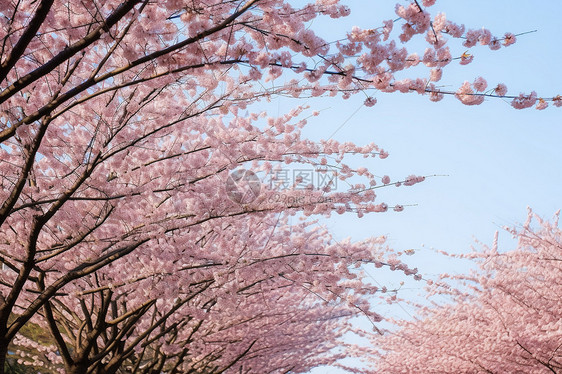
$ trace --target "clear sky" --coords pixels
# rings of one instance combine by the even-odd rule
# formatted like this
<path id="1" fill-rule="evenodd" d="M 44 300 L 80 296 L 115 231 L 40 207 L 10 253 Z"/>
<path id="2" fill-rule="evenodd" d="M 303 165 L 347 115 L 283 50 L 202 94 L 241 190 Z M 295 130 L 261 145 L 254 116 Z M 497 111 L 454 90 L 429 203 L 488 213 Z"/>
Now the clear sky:
<path id="1" fill-rule="evenodd" d="M 359 219 L 351 215 L 335 216 L 326 222 L 337 238 L 351 237 L 357 239 L 370 236 L 387 235 L 392 246 L 398 250 L 421 248 L 409 261 L 427 275 L 463 270 L 451 266 L 446 260 L 435 255 L 428 247 L 454 252 L 466 252 L 478 240 L 491 245 L 495 231 L 506 225 L 515 225 L 525 221 L 528 206 L 541 216 L 550 218 L 562 205 L 562 108 L 550 107 L 543 111 L 533 109 L 515 110 L 504 100 L 490 99 L 475 107 L 467 107 L 451 96 L 436 104 L 417 94 L 391 94 L 375 93 L 378 103 L 372 108 L 360 107 L 365 96 L 358 96 L 347 101 L 336 99 L 310 100 L 308 104 L 315 109 L 325 109 L 320 116 L 313 119 L 306 131 L 308 136 L 317 139 L 328 137 L 345 122 L 334 138 L 359 144 L 375 142 L 391 154 L 386 160 L 369 160 L 368 168 L 377 175 L 389 175 L 394 181 L 409 175 L 445 174 L 449 176 L 432 178 L 414 186 L 378 190 L 379 202 L 418 205 L 397 213 L 372 214 Z M 486 47 L 473 47 L 474 62 L 466 67 L 455 63 L 446 67 L 441 83 L 455 90 L 465 80 L 471 81 L 482 75 L 491 87 L 501 82 L 507 85 L 509 95 L 536 90 L 539 96 L 551 97 L 562 93 L 562 23 L 559 18 L 562 13 L 562 1 L 486 0 L 438 0 L 431 12 L 444 11 L 449 19 L 472 28 L 487 27 L 497 36 L 509 31 L 515 34 L 532 30 L 537 32 L 519 37 L 515 45 L 493 52 Z M 352 11 L 346 22 L 318 21 L 312 26 L 328 39 L 339 39 L 353 25 L 369 28 L 378 27 L 381 20 L 395 18 L 393 1 L 356 1 L 347 1 Z M 510 235 L 500 235 L 500 250 L 514 247 Z M 288 99 L 279 99 L 278 104 L 281 111 L 296 104 Z M 452 41 L 454 57 L 466 50 L 456 41 Z M 312 373 L 341 373 L 334 369 L 321 368 Z M 419 289 L 412 291 L 412 296 L 421 293 Z M 396 317 L 408 317 L 398 311 Z M 374 270 L 370 273 L 377 279 L 378 275 Z M 397 309 L 388 309 L 387 316 Z"/>

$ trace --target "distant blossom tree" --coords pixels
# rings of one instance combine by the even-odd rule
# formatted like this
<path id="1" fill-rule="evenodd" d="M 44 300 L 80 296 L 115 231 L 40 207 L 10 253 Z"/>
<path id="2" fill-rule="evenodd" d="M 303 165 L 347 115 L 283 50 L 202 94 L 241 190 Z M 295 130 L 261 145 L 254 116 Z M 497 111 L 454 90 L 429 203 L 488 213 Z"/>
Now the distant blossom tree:
<path id="1" fill-rule="evenodd" d="M 492 247 L 464 256 L 478 262 L 480 268 L 469 276 L 443 276 L 460 282 L 455 285 L 438 282 L 432 292 L 452 298 L 453 302 L 421 308 L 419 319 L 399 322 L 400 329 L 373 340 L 379 351 L 373 357 L 375 372 L 394 373 L 426 372 L 437 373 L 561 373 L 562 367 L 562 232 L 558 226 L 558 214 L 552 223 L 536 218 L 540 228 L 532 229 L 532 214 L 520 230 L 510 230 L 519 242 L 516 250 L 498 251 L 497 239 Z"/>
<path id="2" fill-rule="evenodd" d="M 381 318 L 370 308 L 369 299 L 385 292 L 371 287 L 354 268 L 369 263 L 420 277 L 392 255 L 382 239 L 337 243 L 308 216 L 350 212 L 358 214 L 404 208 L 375 202 L 374 189 L 388 185 L 414 185 L 425 178 L 413 175 L 396 182 L 344 163 L 347 154 L 385 158 L 388 153 L 374 144 L 358 145 L 330 140 L 315 142 L 300 137 L 307 109 L 302 106 L 276 118 L 260 112 L 242 113 L 260 101 L 279 95 L 298 97 L 366 94 L 365 106 L 373 106 L 377 100 L 367 92 L 416 92 L 437 101 L 449 93 L 468 105 L 481 103 L 486 96 L 511 98 L 515 108 L 562 104 L 561 97 L 538 98 L 536 93 L 509 96 L 503 83 L 489 89 L 483 77 L 461 86 L 457 92 L 446 92 L 436 86 L 450 62 L 470 63 L 472 55 L 450 56 L 448 38 L 459 39 L 468 49 L 480 44 L 496 49 L 516 42 L 513 34 L 495 38 L 487 29 L 471 30 L 426 10 L 434 1 L 395 7 L 399 18 L 372 29 L 355 28 L 334 43 L 321 39 L 309 26 L 316 16 L 346 17 L 351 11 L 336 0 L 321 0 L 298 7 L 285 0 L 150 1 L 145 0 L 101 1 L 6 0 L 0 2 L 0 258 L 4 269 L 0 274 L 0 374 L 8 357 L 47 371 L 74 373 L 140 373 L 305 372 L 316 365 L 333 363 L 346 354 L 333 349 L 349 327 L 349 319 L 361 313 L 375 323 Z M 243 167 L 261 175 L 274 176 L 282 165 L 294 163 L 324 172 L 336 170 L 339 179 L 350 181 L 349 191 L 311 186 L 284 190 L 264 184 L 255 198 L 237 202 L 228 198 L 225 184 L 231 171 Z M 403 47 L 416 35 L 425 36 L 427 47 L 421 56 Z M 420 64 L 428 68 L 426 74 L 410 79 L 395 79 L 395 74 Z M 24 333 L 32 326 L 49 337 L 36 342 Z M 296 214 L 305 221 L 295 225 L 288 217 Z"/>

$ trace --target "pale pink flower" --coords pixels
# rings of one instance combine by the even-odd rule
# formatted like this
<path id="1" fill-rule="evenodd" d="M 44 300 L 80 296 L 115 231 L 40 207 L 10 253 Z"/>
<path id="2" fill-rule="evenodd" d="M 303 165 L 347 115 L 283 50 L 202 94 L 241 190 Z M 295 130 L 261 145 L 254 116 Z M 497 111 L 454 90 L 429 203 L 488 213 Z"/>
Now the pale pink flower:
<path id="1" fill-rule="evenodd" d="M 438 13 L 435 17 L 433 23 L 433 29 L 437 32 L 438 32 L 444 29 L 446 22 L 446 14 L 444 13 Z"/>
<path id="2" fill-rule="evenodd" d="M 465 37 L 466 38 L 464 42 L 463 41 L 463 46 L 467 47 L 468 48 L 475 46 L 477 43 L 481 33 L 481 30 L 476 30 L 470 29 L 472 30 L 467 31 Z"/>
<path id="3" fill-rule="evenodd" d="M 444 94 L 440 92 L 434 88 L 431 88 L 431 91 L 429 96 L 430 100 L 430 101 L 435 102 L 441 101 L 444 97 Z"/>
<path id="4" fill-rule="evenodd" d="M 481 77 L 477 77 L 479 78 L 476 78 L 473 84 L 473 85 L 476 90 L 476 91 L 483 92 L 487 87 L 487 83 L 485 79 Z"/>
<path id="5" fill-rule="evenodd" d="M 418 79 L 416 79 L 410 83 L 410 90 L 413 90 L 420 94 L 424 94 L 426 91 L 427 83 L 428 83 L 426 79 L 416 78 Z"/>
<path id="6" fill-rule="evenodd" d="M 384 159 L 388 157 L 389 156 L 388 152 L 387 152 L 382 149 L 379 152 L 379 157 L 380 159 Z"/>
<path id="7" fill-rule="evenodd" d="M 426 177 L 422 176 L 411 175 L 407 177 L 404 183 L 405 186 L 411 186 L 417 183 L 419 183 L 425 180 L 425 178 Z"/>
<path id="8" fill-rule="evenodd" d="M 462 65 L 466 65 L 472 62 L 474 58 L 474 56 L 468 53 L 468 50 L 461 55 L 460 64 Z"/>
<path id="9" fill-rule="evenodd" d="M 382 203 L 375 206 L 375 212 L 386 212 L 388 209 L 388 205 L 386 203 Z"/>
<path id="10" fill-rule="evenodd" d="M 378 74 L 377 75 L 373 77 L 373 83 L 375 87 L 376 88 L 380 90 L 387 89 L 389 88 L 390 83 L 392 79 L 392 75 L 389 73 L 386 72 Z"/>
<path id="11" fill-rule="evenodd" d="M 539 110 L 543 110 L 547 108 L 548 107 L 548 103 L 543 99 L 541 98 L 540 97 L 536 106 L 536 109 Z"/>
<path id="12" fill-rule="evenodd" d="M 389 184 L 390 182 L 390 177 L 388 175 L 384 175 L 386 176 L 383 176 L 382 180 L 381 180 L 383 184 Z"/>
<path id="13" fill-rule="evenodd" d="M 427 66 L 432 67 L 430 66 L 435 66 L 436 57 L 436 53 L 434 49 L 430 48 L 427 48 L 424 53 L 424 55 L 422 59 L 422 62 Z"/>
<path id="14" fill-rule="evenodd" d="M 512 101 L 511 105 L 516 109 L 521 109 L 528 108 L 532 106 L 536 103 L 537 99 L 537 95 L 535 91 L 532 91 L 530 95 L 526 95 L 522 93 L 516 98 Z"/>
<path id="15" fill-rule="evenodd" d="M 503 41 L 504 46 L 508 46 L 514 44 L 516 41 L 516 36 L 512 33 L 506 33 Z"/>
<path id="16" fill-rule="evenodd" d="M 398 91 L 405 93 L 409 92 L 411 87 L 411 83 L 412 83 L 410 79 L 402 79 L 404 80 L 396 81 L 394 84 L 394 88 Z"/>
<path id="17" fill-rule="evenodd" d="M 406 59 L 405 64 L 406 67 L 414 66 L 416 66 L 420 63 L 420 59 L 417 53 L 412 53 L 414 54 L 410 54 Z"/>
<path id="18" fill-rule="evenodd" d="M 487 45 L 491 42 L 492 38 L 492 34 L 491 33 L 488 29 L 482 28 L 482 30 L 480 30 L 479 41 L 481 45 Z"/>
<path id="19" fill-rule="evenodd" d="M 393 28 L 393 20 L 387 20 L 383 22 L 384 27 L 383 28 L 383 41 L 389 40 L 388 39 L 390 34 Z"/>
<path id="20" fill-rule="evenodd" d="M 248 75 L 251 80 L 258 80 L 262 78 L 262 74 L 260 70 L 253 68 L 252 68 L 249 73 Z"/>
<path id="21" fill-rule="evenodd" d="M 439 32 L 434 32 L 434 31 L 430 29 L 426 34 L 425 39 L 428 43 L 434 46 L 434 48 L 438 49 L 444 47 L 447 43 L 447 39 Z"/>
<path id="22" fill-rule="evenodd" d="M 359 167 L 361 168 L 356 169 L 357 174 L 360 175 L 364 175 L 368 174 L 368 169 L 364 167 Z"/>
<path id="23" fill-rule="evenodd" d="M 501 83 L 499 84 L 498 84 L 494 90 L 495 94 L 496 94 L 499 96 L 505 96 L 505 95 L 507 92 L 507 88 L 505 84 Z"/>
<path id="24" fill-rule="evenodd" d="M 436 82 L 440 80 L 442 77 L 442 69 L 440 68 L 435 68 L 430 70 L 430 81 Z"/>
<path id="25" fill-rule="evenodd" d="M 457 91 L 455 95 L 463 104 L 468 105 L 476 105 L 480 104 L 484 101 L 484 97 L 481 95 L 476 95 L 472 88 L 471 84 L 469 82 L 465 81 L 461 87 Z"/>
<path id="26" fill-rule="evenodd" d="M 372 97 L 368 97 L 364 102 L 364 105 L 367 107 L 371 107 L 375 105 L 377 101 L 377 99 Z"/>
<path id="27" fill-rule="evenodd" d="M 301 62 L 294 70 L 297 73 L 301 73 L 305 71 L 307 67 L 306 63 L 305 62 Z"/>
<path id="28" fill-rule="evenodd" d="M 455 38 L 460 38 L 463 34 L 465 29 L 464 25 L 458 25 L 450 21 L 446 22 L 445 30 L 448 34 Z"/>
<path id="29" fill-rule="evenodd" d="M 489 48 L 492 50 L 497 50 L 501 48 L 501 44 L 499 40 L 495 38 L 489 43 Z"/>
<path id="30" fill-rule="evenodd" d="M 437 56 L 437 66 L 444 66 L 450 63 L 452 59 L 452 57 L 450 51 L 448 47 L 443 47 L 445 48 L 440 48 L 436 50 Z"/>
<path id="31" fill-rule="evenodd" d="M 402 25 L 402 32 L 399 36 L 400 41 L 403 43 L 407 42 L 416 34 L 416 30 L 414 29 L 410 23 L 406 23 Z"/>

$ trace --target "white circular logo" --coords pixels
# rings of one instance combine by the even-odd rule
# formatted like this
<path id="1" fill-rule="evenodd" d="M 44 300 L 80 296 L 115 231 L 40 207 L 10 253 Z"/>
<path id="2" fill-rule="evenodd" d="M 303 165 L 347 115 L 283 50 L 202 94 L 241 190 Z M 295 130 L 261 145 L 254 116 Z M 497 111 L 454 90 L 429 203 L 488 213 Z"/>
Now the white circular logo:
<path id="1" fill-rule="evenodd" d="M 248 204 L 255 200 L 259 195 L 261 187 L 261 183 L 258 177 L 251 171 L 243 169 L 238 169 L 230 174 L 226 182 L 226 192 L 228 197 L 233 201 L 240 204 Z"/>

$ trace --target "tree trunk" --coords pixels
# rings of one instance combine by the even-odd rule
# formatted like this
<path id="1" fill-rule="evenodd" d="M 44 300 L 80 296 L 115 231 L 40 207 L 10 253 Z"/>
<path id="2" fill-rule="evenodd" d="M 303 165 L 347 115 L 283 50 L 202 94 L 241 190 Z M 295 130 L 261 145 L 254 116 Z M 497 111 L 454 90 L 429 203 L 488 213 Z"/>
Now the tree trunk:
<path id="1" fill-rule="evenodd" d="M 5 370 L 6 360 L 8 352 L 8 347 L 9 341 L 5 338 L 6 332 L 6 328 L 7 327 L 4 326 L 0 327 L 0 374 L 4 374 Z"/>

